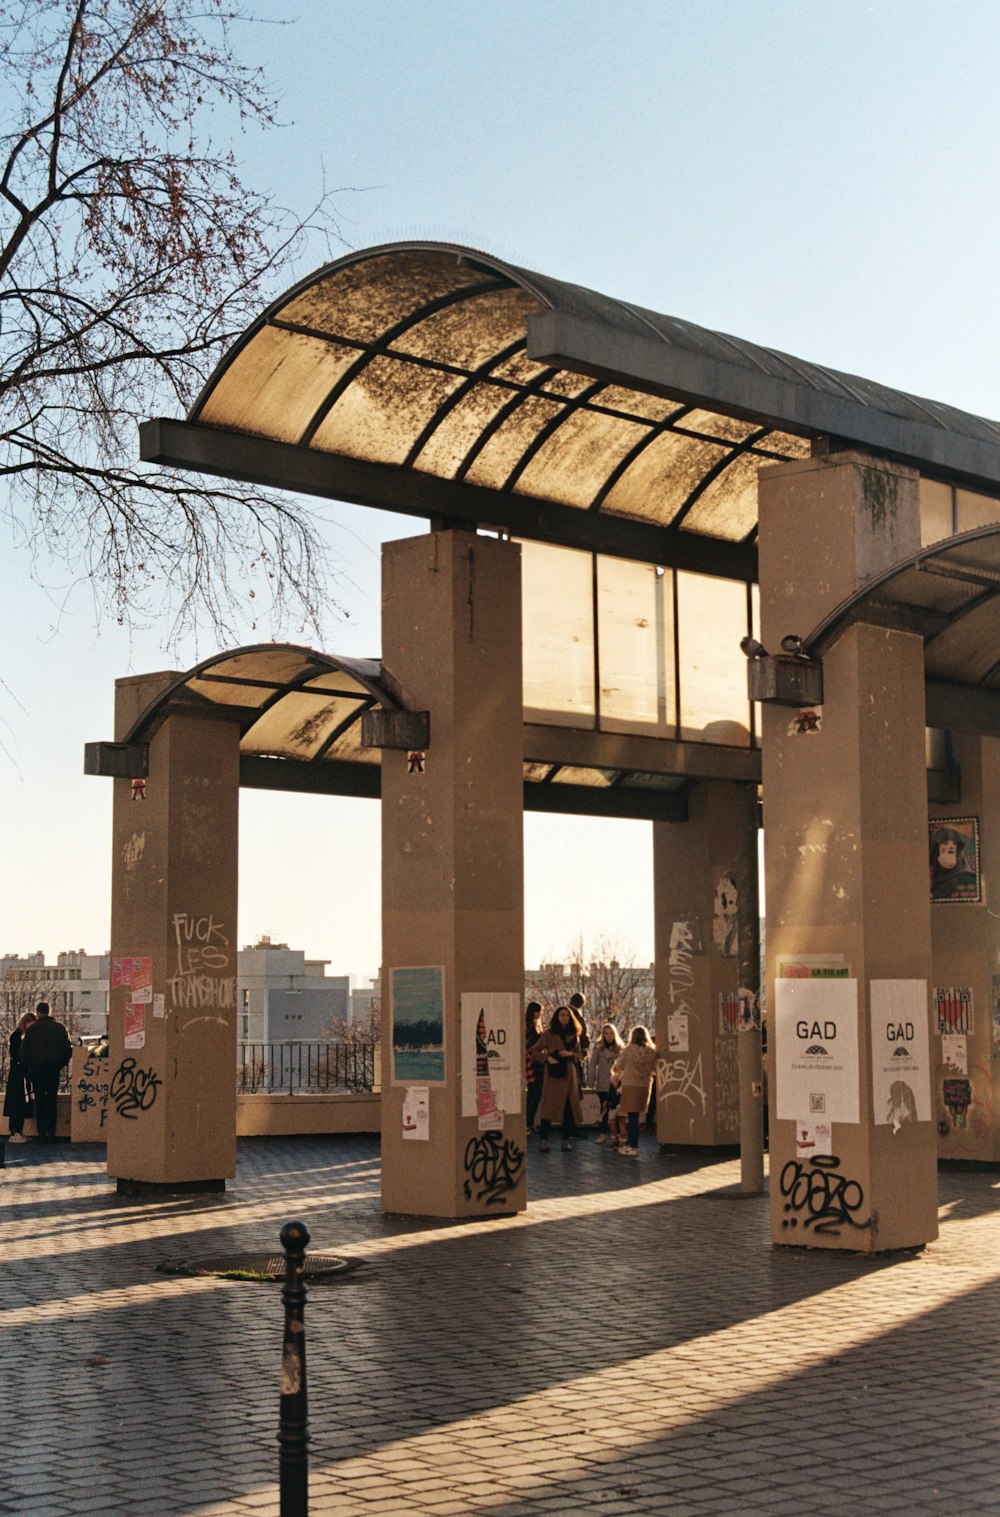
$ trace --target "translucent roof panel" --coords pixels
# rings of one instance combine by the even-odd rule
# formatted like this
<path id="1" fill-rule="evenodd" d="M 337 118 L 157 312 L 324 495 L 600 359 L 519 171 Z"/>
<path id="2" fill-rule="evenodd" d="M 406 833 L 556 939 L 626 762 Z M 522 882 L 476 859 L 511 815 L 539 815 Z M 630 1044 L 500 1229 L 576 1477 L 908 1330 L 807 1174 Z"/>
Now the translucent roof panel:
<path id="1" fill-rule="evenodd" d="M 185 422 L 154 420 L 142 428 L 142 458 L 420 516 L 504 529 L 512 535 L 730 578 L 756 576 L 756 475 L 763 463 L 803 457 L 814 447 L 857 447 L 912 466 L 955 489 L 957 530 L 990 518 L 981 500 L 1000 494 L 1000 424 L 520 267 L 473 249 L 447 244 L 408 242 L 357 251 L 316 271 L 273 303 L 224 356 Z M 268 445 L 245 448 L 246 436 Z"/>

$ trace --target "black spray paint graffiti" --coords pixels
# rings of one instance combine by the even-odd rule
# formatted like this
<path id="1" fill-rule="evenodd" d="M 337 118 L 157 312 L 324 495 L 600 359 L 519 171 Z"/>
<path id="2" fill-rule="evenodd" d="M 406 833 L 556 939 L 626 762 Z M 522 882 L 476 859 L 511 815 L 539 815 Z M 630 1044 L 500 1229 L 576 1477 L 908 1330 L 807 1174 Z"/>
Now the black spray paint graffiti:
<path id="1" fill-rule="evenodd" d="M 814 1155 L 806 1164 L 793 1159 L 786 1163 L 781 1174 L 780 1185 L 781 1195 L 785 1198 L 783 1228 L 797 1228 L 799 1219 L 796 1214 L 805 1213 L 804 1227 L 814 1229 L 817 1234 L 838 1235 L 842 1226 L 863 1229 L 872 1226 L 872 1217 L 861 1222 L 855 1215 L 864 1204 L 864 1193 L 861 1184 L 838 1173 L 841 1160 L 833 1155 Z"/>
<path id="2" fill-rule="evenodd" d="M 478 1201 L 485 1199 L 488 1205 L 505 1205 L 508 1193 L 519 1183 L 524 1166 L 524 1151 L 511 1139 L 504 1140 L 500 1130 L 489 1130 L 470 1139 L 465 1151 L 464 1166 L 467 1178 L 464 1183 L 465 1199 L 472 1199 L 473 1186 L 481 1186 L 474 1197 Z"/>
<path id="3" fill-rule="evenodd" d="M 161 1081 L 151 1068 L 145 1070 L 137 1069 L 135 1059 L 127 1056 L 112 1076 L 110 1087 L 110 1095 L 119 1116 L 135 1120 L 139 1112 L 148 1111 L 155 1103 Z"/>
<path id="4" fill-rule="evenodd" d="M 99 1124 L 103 1128 L 107 1118 L 107 1108 L 109 1096 L 109 1082 L 107 1078 L 107 1061 L 89 1055 L 73 1088 L 78 1109 L 82 1114 L 94 1108 L 99 1108 L 100 1115 Z"/>

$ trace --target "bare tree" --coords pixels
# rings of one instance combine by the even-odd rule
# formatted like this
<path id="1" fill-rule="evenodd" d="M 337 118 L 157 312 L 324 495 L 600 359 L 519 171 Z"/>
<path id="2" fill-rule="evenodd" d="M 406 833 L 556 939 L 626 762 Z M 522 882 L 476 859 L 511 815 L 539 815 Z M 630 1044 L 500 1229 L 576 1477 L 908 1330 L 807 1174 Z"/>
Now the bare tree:
<path id="1" fill-rule="evenodd" d="M 634 950 L 614 937 L 603 935 L 587 948 L 581 938 L 568 948 L 564 960 L 548 962 L 526 974 L 526 996 L 539 1000 L 552 1009 L 567 1002 L 575 991 L 587 997 L 585 1012 L 592 1033 L 596 1034 L 605 1022 L 612 1022 L 623 1035 L 640 1023 L 651 1029 L 654 1020 L 655 1003 L 652 968 L 635 963 Z"/>
<path id="2" fill-rule="evenodd" d="M 237 609 L 253 622 L 255 605 L 275 624 L 291 611 L 313 623 L 326 564 L 319 535 L 301 503 L 248 486 L 209 482 L 136 465 L 136 423 L 161 409 L 187 409 L 220 355 L 256 314 L 313 229 L 337 235 L 327 195 L 304 222 L 244 183 L 232 151 L 216 145 L 210 132 L 228 124 L 242 132 L 275 124 L 271 96 L 259 71 L 240 62 L 232 48 L 232 27 L 247 18 L 237 0 L 0 0 L 0 389 L 0 473 L 15 538 L 40 556 L 56 555 L 91 584 L 100 604 L 110 603 L 120 620 L 172 607 L 175 634 L 206 616 L 217 633 L 229 632 Z"/>

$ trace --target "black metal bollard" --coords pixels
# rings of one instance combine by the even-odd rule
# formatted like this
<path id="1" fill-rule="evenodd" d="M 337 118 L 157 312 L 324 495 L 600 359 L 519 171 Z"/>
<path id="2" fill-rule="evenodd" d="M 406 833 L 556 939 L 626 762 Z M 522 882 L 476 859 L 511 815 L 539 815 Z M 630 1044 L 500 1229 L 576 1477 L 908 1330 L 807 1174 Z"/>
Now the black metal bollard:
<path id="1" fill-rule="evenodd" d="M 308 1517 L 308 1423 L 304 1312 L 306 1289 L 303 1280 L 306 1248 L 309 1242 L 309 1233 L 304 1223 L 292 1220 L 281 1227 L 280 1240 L 285 1253 L 286 1274 L 282 1294 L 285 1311 L 279 1426 L 279 1471 L 280 1517 Z"/>

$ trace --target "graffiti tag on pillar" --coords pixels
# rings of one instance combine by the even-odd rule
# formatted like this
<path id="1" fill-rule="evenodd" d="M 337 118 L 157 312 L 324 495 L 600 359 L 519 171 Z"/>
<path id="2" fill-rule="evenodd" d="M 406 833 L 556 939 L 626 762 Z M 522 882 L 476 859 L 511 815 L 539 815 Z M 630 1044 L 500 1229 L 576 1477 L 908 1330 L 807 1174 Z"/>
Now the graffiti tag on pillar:
<path id="1" fill-rule="evenodd" d="M 707 1104 L 703 1072 L 702 1057 L 699 1053 L 693 1061 L 683 1058 L 670 1059 L 662 1057 L 658 1059 L 656 1067 L 657 1098 L 667 1104 L 674 1098 L 680 1098 L 696 1109 L 699 1103 L 702 1115 L 707 1111 Z"/>
<path id="2" fill-rule="evenodd" d="M 225 973 L 230 967 L 229 940 L 223 925 L 212 914 L 195 916 L 183 912 L 174 914 L 172 921 L 176 956 L 174 971 L 168 980 L 172 1007 L 181 1009 L 230 1008 L 235 1007 L 235 976 Z"/>
<path id="3" fill-rule="evenodd" d="M 506 1205 L 508 1194 L 519 1184 L 524 1164 L 524 1150 L 511 1139 L 504 1139 L 502 1131 L 491 1129 L 471 1138 L 465 1150 L 464 1167 L 467 1178 L 464 1183 L 464 1194 L 469 1201 L 473 1198 L 473 1187 L 480 1187 L 475 1194 L 476 1201 L 486 1201 L 487 1205 Z"/>
<path id="4" fill-rule="evenodd" d="M 694 952 L 700 950 L 700 944 L 695 942 L 696 924 L 686 919 L 679 919 L 672 924 L 669 945 L 668 968 L 668 993 L 673 1017 L 677 1019 L 692 1017 L 698 1022 L 698 1013 L 688 1000 L 694 986 L 694 975 L 692 964 Z M 687 1038 L 687 1023 L 678 1021 L 674 1024 L 684 1029 L 685 1045 Z"/>
<path id="5" fill-rule="evenodd" d="M 134 1121 L 141 1112 L 149 1111 L 155 1103 L 161 1081 L 152 1068 L 139 1070 L 135 1058 L 126 1057 L 112 1076 L 110 1084 L 110 1098 L 114 1102 L 118 1115 Z"/>
<path id="6" fill-rule="evenodd" d="M 844 1226 L 860 1230 L 871 1227 L 872 1217 L 860 1221 L 856 1214 L 865 1204 L 864 1192 L 860 1183 L 839 1173 L 840 1158 L 832 1155 L 815 1154 L 807 1161 L 789 1160 L 783 1168 L 780 1179 L 780 1193 L 785 1198 L 783 1228 L 796 1228 L 801 1220 L 805 1229 L 813 1229 L 816 1234 L 838 1235 Z"/>

